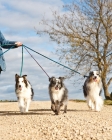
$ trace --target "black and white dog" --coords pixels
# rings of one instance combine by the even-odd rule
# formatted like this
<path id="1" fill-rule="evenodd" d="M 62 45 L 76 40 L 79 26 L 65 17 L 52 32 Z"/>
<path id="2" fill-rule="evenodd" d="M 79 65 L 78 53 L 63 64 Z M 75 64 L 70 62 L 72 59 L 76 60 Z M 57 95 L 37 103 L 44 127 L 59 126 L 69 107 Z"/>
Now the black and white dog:
<path id="1" fill-rule="evenodd" d="M 30 104 L 30 103 L 33 98 L 34 93 L 30 83 L 29 82 L 26 77 L 27 77 L 27 75 L 23 75 L 21 78 L 20 76 L 16 74 L 15 77 L 16 85 L 15 83 L 15 87 L 16 97 L 17 95 L 20 111 L 21 113 L 28 112 Z"/>
<path id="2" fill-rule="evenodd" d="M 90 109 L 97 111 L 101 111 L 101 109 L 103 105 L 103 100 L 101 96 L 102 86 L 102 84 L 100 76 L 100 72 L 96 71 L 91 71 L 93 72 L 90 72 L 88 77 L 85 82 L 83 87 L 83 91 L 84 95 L 87 100 L 87 103 Z"/>
<path id="3" fill-rule="evenodd" d="M 51 108 L 53 112 L 57 115 L 59 114 L 60 110 L 60 109 L 64 104 L 64 113 L 68 112 L 67 111 L 68 96 L 68 91 L 63 82 L 64 78 L 65 77 L 54 78 L 56 77 L 52 77 L 50 78 L 49 79 L 50 82 L 49 87 L 49 93 L 51 101 Z"/>

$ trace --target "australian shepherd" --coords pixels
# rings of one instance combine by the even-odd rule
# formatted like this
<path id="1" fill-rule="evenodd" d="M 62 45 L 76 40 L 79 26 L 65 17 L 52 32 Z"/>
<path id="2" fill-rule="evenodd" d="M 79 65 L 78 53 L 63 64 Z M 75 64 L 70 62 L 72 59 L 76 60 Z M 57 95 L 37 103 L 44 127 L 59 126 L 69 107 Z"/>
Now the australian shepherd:
<path id="1" fill-rule="evenodd" d="M 64 104 L 64 113 L 68 112 L 67 111 L 68 96 L 68 91 L 63 82 L 64 78 L 65 77 L 54 78 L 56 77 L 52 77 L 50 78 L 49 79 L 50 82 L 49 87 L 49 93 L 51 101 L 51 108 L 53 112 L 57 115 L 59 114 L 60 110 L 60 109 Z"/>
<path id="2" fill-rule="evenodd" d="M 15 90 L 19 105 L 19 108 L 21 113 L 28 112 L 30 103 L 33 98 L 34 93 L 30 83 L 27 79 L 27 77 L 26 79 L 27 75 L 20 76 L 16 74 L 15 77 L 16 84 L 15 85 Z"/>
<path id="3" fill-rule="evenodd" d="M 89 75 L 86 80 L 83 87 L 83 91 L 84 95 L 87 100 L 88 107 L 93 110 L 97 111 L 101 111 L 102 105 L 103 107 L 103 100 L 101 96 L 102 86 L 102 84 L 100 76 L 100 72 L 96 71 L 93 71 L 89 73 Z"/>

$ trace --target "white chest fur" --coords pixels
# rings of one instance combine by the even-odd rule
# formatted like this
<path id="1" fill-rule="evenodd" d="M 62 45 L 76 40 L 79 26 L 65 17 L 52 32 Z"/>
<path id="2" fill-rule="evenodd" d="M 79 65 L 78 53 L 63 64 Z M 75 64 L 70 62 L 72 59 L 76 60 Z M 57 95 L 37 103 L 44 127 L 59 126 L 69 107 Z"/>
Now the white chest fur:
<path id="1" fill-rule="evenodd" d="M 17 91 L 16 89 L 16 93 L 17 97 L 24 98 L 31 98 L 32 93 L 31 90 L 31 86 L 26 87 L 28 88 L 25 87 L 21 90 L 18 89 Z"/>
<path id="2" fill-rule="evenodd" d="M 92 82 L 92 83 L 88 85 L 90 90 L 89 95 L 94 96 L 99 96 L 99 91 L 100 93 L 101 87 L 96 83 L 98 82 Z"/>
<path id="3" fill-rule="evenodd" d="M 52 96 L 55 103 L 56 100 L 61 101 L 62 97 L 64 93 L 64 88 L 61 88 L 61 90 L 58 90 L 52 89 Z"/>

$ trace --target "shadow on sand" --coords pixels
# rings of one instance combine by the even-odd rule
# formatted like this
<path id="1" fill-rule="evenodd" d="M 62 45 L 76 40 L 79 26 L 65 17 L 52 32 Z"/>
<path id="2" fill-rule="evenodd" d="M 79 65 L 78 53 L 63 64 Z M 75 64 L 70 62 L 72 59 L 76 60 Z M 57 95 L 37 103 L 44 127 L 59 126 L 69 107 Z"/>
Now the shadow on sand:
<path id="1" fill-rule="evenodd" d="M 54 115 L 51 109 L 30 109 L 32 110 L 28 110 L 30 111 L 26 113 L 22 113 L 19 111 L 0 111 L 0 116 L 5 116 L 5 115 L 9 116 L 14 115 Z M 68 109 L 67 112 L 90 112 L 90 110 L 80 110 L 72 109 Z M 63 112 L 63 110 L 60 111 Z"/>

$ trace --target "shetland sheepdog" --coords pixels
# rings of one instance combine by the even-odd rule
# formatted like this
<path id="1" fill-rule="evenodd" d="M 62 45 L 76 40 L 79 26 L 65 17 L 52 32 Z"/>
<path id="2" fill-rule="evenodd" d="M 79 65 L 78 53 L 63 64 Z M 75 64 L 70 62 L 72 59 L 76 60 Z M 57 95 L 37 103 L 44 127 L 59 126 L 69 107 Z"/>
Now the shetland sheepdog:
<path id="1" fill-rule="evenodd" d="M 19 105 L 19 108 L 21 113 L 28 112 L 31 100 L 33 99 L 34 93 L 30 83 L 27 79 L 27 77 L 26 79 L 27 75 L 20 76 L 16 74 L 15 77 L 16 84 L 15 85 L 15 90 Z"/>
<path id="2" fill-rule="evenodd" d="M 65 77 L 54 78 L 56 77 L 53 77 L 49 78 L 50 83 L 49 84 L 49 93 L 51 101 L 51 108 L 53 112 L 57 115 L 59 115 L 61 107 L 64 105 L 64 113 L 68 112 L 67 111 L 68 96 L 68 91 L 63 82 L 64 78 Z"/>
<path id="3" fill-rule="evenodd" d="M 89 73 L 89 75 L 86 80 L 83 87 L 83 91 L 84 95 L 87 100 L 88 107 L 93 110 L 97 111 L 101 111 L 102 105 L 103 107 L 103 100 L 101 96 L 102 86 L 102 84 L 100 76 L 100 72 L 96 71 L 93 71 Z"/>

